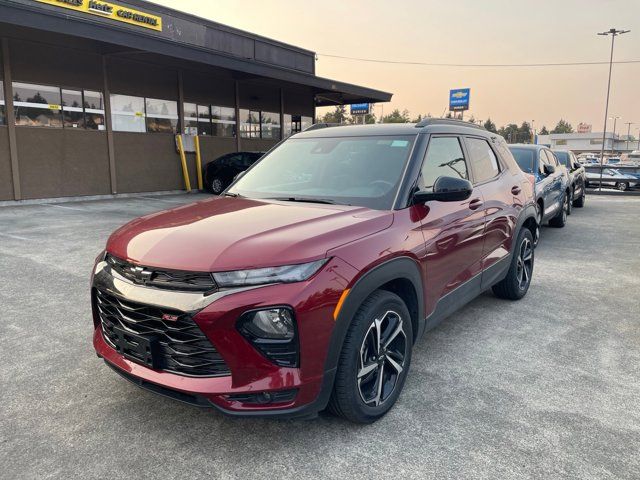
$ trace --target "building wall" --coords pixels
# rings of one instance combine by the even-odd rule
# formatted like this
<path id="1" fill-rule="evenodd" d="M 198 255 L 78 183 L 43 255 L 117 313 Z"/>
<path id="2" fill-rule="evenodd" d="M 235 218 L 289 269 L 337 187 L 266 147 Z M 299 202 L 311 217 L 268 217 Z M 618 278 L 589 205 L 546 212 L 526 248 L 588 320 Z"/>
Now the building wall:
<path id="1" fill-rule="evenodd" d="M 107 140 L 105 132 L 68 129 L 53 129 L 34 127 L 16 127 L 16 137 L 22 197 L 28 199 L 86 195 L 110 194 L 110 183 L 107 148 Z"/>
<path id="2" fill-rule="evenodd" d="M 8 128 L 5 126 L 0 126 L 0 200 L 9 200 L 13 199 L 13 190 L 12 175 L 9 151 Z"/>
<path id="3" fill-rule="evenodd" d="M 15 126 L 21 192 L 24 199 L 106 194 L 112 193 L 109 163 L 109 145 L 107 131 L 26 126 Z M 78 42 L 70 36 L 40 37 L 32 31 L 22 34 L 19 29 L 0 27 L 0 35 L 9 38 L 12 81 L 55 86 L 63 88 L 95 90 L 104 93 L 103 53 L 94 42 Z M 172 64 L 160 65 L 145 61 L 145 54 L 106 55 L 106 70 L 110 93 L 179 101 L 179 70 L 182 74 L 184 102 L 236 107 L 236 82 L 230 71 L 204 67 L 200 71 Z M 116 176 L 116 193 L 127 193 L 185 189 L 179 155 L 176 150 L 174 134 L 169 133 L 113 132 L 113 152 Z M 239 84 L 239 107 L 278 113 L 281 108 L 280 87 L 254 80 L 241 80 Z M 251 151 L 267 151 L 280 140 L 211 137 L 203 136 L 200 141 L 203 165 L 237 149 Z M 310 116 L 314 115 L 313 92 L 309 88 L 288 86 L 283 89 L 283 113 Z M 14 199 L 7 126 L 0 126 L 0 200 Z M 195 155 L 187 154 L 187 160 L 192 188 L 197 188 Z M 106 112 L 107 122 L 112 121 Z"/>

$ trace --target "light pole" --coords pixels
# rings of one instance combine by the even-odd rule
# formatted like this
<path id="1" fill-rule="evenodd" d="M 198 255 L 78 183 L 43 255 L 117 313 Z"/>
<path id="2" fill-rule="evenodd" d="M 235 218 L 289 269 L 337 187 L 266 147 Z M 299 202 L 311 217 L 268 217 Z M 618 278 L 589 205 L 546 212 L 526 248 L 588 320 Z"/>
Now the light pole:
<path id="1" fill-rule="evenodd" d="M 633 122 L 627 122 L 625 123 L 628 127 L 626 142 L 626 149 L 628 152 L 629 148 L 630 132 L 630 127 L 635 123 Z"/>
<path id="2" fill-rule="evenodd" d="M 618 119 L 622 118 L 619 116 L 615 116 L 613 117 L 609 117 L 609 119 L 613 119 L 614 121 L 613 133 L 612 142 L 611 154 L 613 155 L 614 151 L 615 140 L 616 132 L 617 119 Z"/>
<path id="3" fill-rule="evenodd" d="M 535 125 L 535 120 L 532 120 L 531 123 L 531 135 L 532 135 L 531 139 L 531 143 L 534 144 L 536 143 L 535 138 L 536 137 L 534 123 Z"/>
<path id="4" fill-rule="evenodd" d="M 612 27 L 609 31 L 597 33 L 598 35 L 605 36 L 611 35 L 612 37 L 609 70 L 607 92 L 606 99 L 602 145 L 601 149 L 600 166 L 601 166 L 599 190 L 602 190 L 603 159 L 606 135 L 608 112 L 608 108 L 610 92 L 611 78 L 615 37 L 629 32 L 631 30 L 618 30 Z"/>

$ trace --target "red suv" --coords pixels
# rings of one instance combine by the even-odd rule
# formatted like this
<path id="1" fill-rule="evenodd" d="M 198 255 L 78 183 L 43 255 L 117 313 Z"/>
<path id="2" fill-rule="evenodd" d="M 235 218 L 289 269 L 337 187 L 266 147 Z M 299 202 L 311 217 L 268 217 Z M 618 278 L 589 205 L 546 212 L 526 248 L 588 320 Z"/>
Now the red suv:
<path id="1" fill-rule="evenodd" d="M 327 408 L 354 422 L 371 423 L 386 413 L 399 397 L 410 366 L 413 345 L 422 334 L 489 287 L 500 298 L 519 299 L 527 293 L 534 265 L 533 235 L 537 224 L 531 183 L 521 172 L 501 137 L 468 123 L 431 118 L 418 124 L 330 127 L 300 133 L 281 143 L 237 179 L 221 196 L 139 218 L 115 231 L 96 263 L 92 276 L 93 342 L 98 355 L 120 375 L 151 391 L 199 406 L 211 406 L 232 415 L 312 416 Z"/>

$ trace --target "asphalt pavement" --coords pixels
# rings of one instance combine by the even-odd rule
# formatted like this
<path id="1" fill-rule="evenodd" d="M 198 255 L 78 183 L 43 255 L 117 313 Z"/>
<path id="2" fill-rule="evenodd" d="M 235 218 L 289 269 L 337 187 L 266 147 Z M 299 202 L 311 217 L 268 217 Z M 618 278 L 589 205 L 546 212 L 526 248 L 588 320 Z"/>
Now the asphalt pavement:
<path id="1" fill-rule="evenodd" d="M 422 339 L 414 351 L 410 375 L 397 405 L 385 418 L 370 426 L 354 425 L 325 414 L 310 422 L 228 418 L 213 410 L 198 409 L 140 390 L 111 371 L 92 351 L 88 273 L 110 232 L 133 217 L 203 198 L 187 194 L 58 204 L 0 207 L 0 479 L 92 479 L 309 478 L 524 479 L 557 478 L 586 479 L 640 479 L 640 197 L 590 196 L 584 209 L 575 209 L 564 229 L 543 228 L 529 294 L 519 302 L 500 301 L 488 292 L 462 309 Z"/>

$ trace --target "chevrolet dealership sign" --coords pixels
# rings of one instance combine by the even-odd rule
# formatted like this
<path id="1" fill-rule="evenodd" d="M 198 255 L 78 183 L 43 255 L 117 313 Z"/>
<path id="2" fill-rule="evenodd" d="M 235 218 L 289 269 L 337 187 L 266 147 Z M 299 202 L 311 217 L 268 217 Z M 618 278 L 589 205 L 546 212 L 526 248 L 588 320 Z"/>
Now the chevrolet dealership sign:
<path id="1" fill-rule="evenodd" d="M 462 89 L 456 89 L 450 90 L 449 111 L 463 111 L 469 109 L 470 93 L 470 88 L 464 88 Z"/>
<path id="2" fill-rule="evenodd" d="M 120 5 L 108 2 L 93 0 L 35 0 L 39 2 L 85 13 L 109 19 L 134 25 L 145 28 L 162 31 L 162 18 L 158 16 L 149 14 Z"/>

